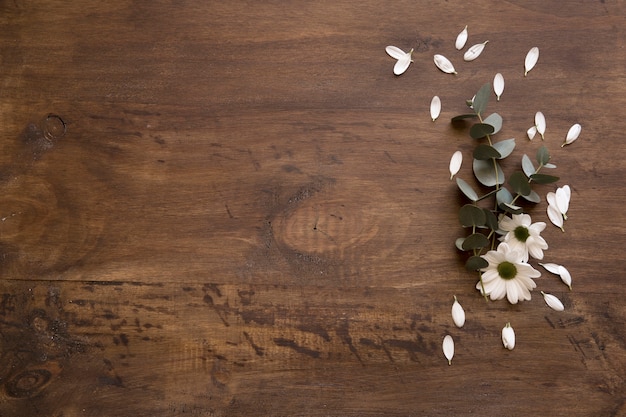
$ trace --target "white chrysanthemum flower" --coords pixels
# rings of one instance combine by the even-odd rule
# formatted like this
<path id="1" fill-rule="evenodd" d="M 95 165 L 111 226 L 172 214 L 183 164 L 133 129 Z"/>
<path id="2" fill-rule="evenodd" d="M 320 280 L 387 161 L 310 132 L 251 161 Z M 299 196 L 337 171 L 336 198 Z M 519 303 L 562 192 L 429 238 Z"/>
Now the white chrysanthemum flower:
<path id="1" fill-rule="evenodd" d="M 548 245 L 544 239 L 539 235 L 546 228 L 546 222 L 541 222 L 531 223 L 531 217 L 527 214 L 515 214 L 510 218 L 505 216 L 501 220 L 499 224 L 500 229 L 508 233 L 500 239 L 509 245 L 512 250 L 519 251 L 522 255 L 522 261 L 527 262 L 530 254 L 532 257 L 539 260 L 543 258 L 543 250 L 548 249 Z"/>
<path id="2" fill-rule="evenodd" d="M 480 291 L 489 296 L 492 300 L 500 300 L 506 296 L 508 300 L 511 304 L 515 304 L 521 300 L 530 300 L 531 296 L 530 291 L 536 287 L 536 284 L 532 278 L 537 278 L 542 274 L 530 265 L 522 260 L 522 253 L 512 249 L 507 243 L 503 242 L 498 245 L 497 250 L 492 250 L 481 256 L 487 261 L 489 265 L 481 270 L 482 274 L 482 279 L 477 283 L 476 288 Z"/>

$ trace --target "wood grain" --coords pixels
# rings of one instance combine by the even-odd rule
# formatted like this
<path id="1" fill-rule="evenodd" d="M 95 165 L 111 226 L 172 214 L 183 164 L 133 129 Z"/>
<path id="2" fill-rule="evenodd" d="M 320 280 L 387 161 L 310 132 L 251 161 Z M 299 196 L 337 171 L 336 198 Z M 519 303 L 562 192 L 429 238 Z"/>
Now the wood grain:
<path id="1" fill-rule="evenodd" d="M 106 1 L 0 1 L 0 272 L 0 416 L 376 416 L 520 416 L 625 416 L 626 344 L 622 245 L 626 240 L 624 140 L 626 10 L 623 1 L 423 1 L 375 2 L 120 0 Z M 465 129 L 450 125 L 449 118 L 464 111 L 466 101 L 498 71 L 504 74 L 506 86 L 502 99 L 489 105 L 505 118 L 500 138 L 517 138 L 516 156 L 504 164 L 511 171 L 523 153 L 533 154 L 542 143 L 524 137 L 536 111 L 543 111 L 549 123 L 545 140 L 562 181 L 574 191 L 565 234 L 550 225 L 543 234 L 550 245 L 545 261 L 567 265 L 574 279 L 572 292 L 547 273 L 537 280 L 540 288 L 561 297 L 567 309 L 559 314 L 548 309 L 537 291 L 531 301 L 516 305 L 482 300 L 453 243 L 463 232 L 456 217 L 463 200 L 447 172 L 449 157 L 457 148 L 470 153 L 473 145 Z M 471 44 L 490 40 L 484 53 L 470 64 L 462 61 L 453 39 L 468 24 Z M 414 63 L 401 77 L 392 75 L 393 61 L 383 51 L 386 44 L 414 50 Z M 460 73 L 456 76 L 440 73 L 431 62 L 434 52 L 451 57 Z M 499 330 L 510 320 L 519 339 L 514 351 L 502 349 Z M 454 294 L 467 311 L 467 325 L 457 330 L 449 316 Z M 441 353 L 441 341 L 448 332 L 456 339 L 456 355 L 450 367 Z M 523 58 L 532 45 L 541 49 L 538 66 L 524 78 Z M 577 122 L 583 124 L 582 137 L 568 148 L 559 147 L 570 125 Z M 427 108 L 433 95 L 442 97 L 441 119 L 431 122 Z M 46 137 L 45 119 L 56 114 L 66 123 Z M 544 201 L 530 212 L 544 218 Z M 458 175 L 472 178 L 467 161 Z"/>

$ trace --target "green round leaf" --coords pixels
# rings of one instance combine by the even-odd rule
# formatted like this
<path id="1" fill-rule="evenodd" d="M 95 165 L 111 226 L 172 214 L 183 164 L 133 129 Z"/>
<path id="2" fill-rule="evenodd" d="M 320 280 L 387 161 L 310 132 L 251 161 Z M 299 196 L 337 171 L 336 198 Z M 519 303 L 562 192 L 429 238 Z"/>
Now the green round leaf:
<path id="1" fill-rule="evenodd" d="M 494 129 L 493 134 L 494 134 L 498 133 L 501 129 L 502 128 L 503 120 L 501 116 L 497 113 L 494 113 L 483 119 L 483 123 L 485 123 L 491 125 Z"/>
<path id="2" fill-rule="evenodd" d="M 513 138 L 505 140 L 492 144 L 494 145 L 492 145 L 500 154 L 501 155 L 499 159 L 503 159 L 509 156 L 513 151 L 515 147 L 515 140 L 516 139 Z"/>
<path id="3" fill-rule="evenodd" d="M 472 102 L 474 111 L 477 114 L 482 114 L 486 108 L 491 94 L 491 83 L 485 83 L 479 90 L 476 94 Z"/>
<path id="4" fill-rule="evenodd" d="M 544 165 L 548 163 L 550 159 L 550 155 L 548 150 L 545 146 L 541 146 L 537 151 L 536 159 L 539 165 Z"/>
<path id="5" fill-rule="evenodd" d="M 476 256 L 471 256 L 466 262 L 465 266 L 467 270 L 472 271 L 478 271 L 489 266 L 489 263 L 485 259 L 480 256 L 474 255 Z"/>
<path id="6" fill-rule="evenodd" d="M 457 248 L 458 249 L 462 251 L 464 250 L 462 246 L 465 239 L 466 238 L 457 238 L 455 241 L 455 245 Z"/>
<path id="7" fill-rule="evenodd" d="M 505 188 L 501 188 L 497 193 L 496 196 L 496 200 L 498 204 L 498 205 L 505 204 L 509 204 L 513 201 L 513 197 L 509 190 Z"/>
<path id="8" fill-rule="evenodd" d="M 486 160 L 494 158 L 498 159 L 502 156 L 494 147 L 484 144 L 480 144 L 475 147 L 473 154 L 473 158 L 481 160 Z"/>
<path id="9" fill-rule="evenodd" d="M 484 211 L 480 208 L 474 205 L 470 204 L 465 204 L 459 211 L 459 219 L 463 227 L 484 226 L 486 220 Z"/>
<path id="10" fill-rule="evenodd" d="M 494 126 L 484 123 L 477 123 L 472 125 L 469 132 L 470 136 L 474 139 L 480 139 L 494 133 Z"/>
<path id="11" fill-rule="evenodd" d="M 498 230 L 499 226 L 498 224 L 498 220 L 496 216 L 492 211 L 487 209 L 482 209 L 485 213 L 486 217 L 486 221 L 485 223 L 487 227 L 494 231 Z"/>
<path id="12" fill-rule="evenodd" d="M 559 180 L 559 177 L 543 174 L 534 174 L 529 178 L 534 182 L 540 184 L 548 184 L 556 182 Z"/>
<path id="13" fill-rule="evenodd" d="M 523 209 L 521 207 L 506 203 L 499 204 L 499 206 L 502 210 L 503 210 L 508 213 L 515 214 L 521 214 L 523 213 Z"/>
<path id="14" fill-rule="evenodd" d="M 480 249 L 489 245 L 490 243 L 489 239 L 485 235 L 481 233 L 474 233 L 467 237 L 464 241 L 462 245 L 463 250 L 467 251 L 475 249 Z"/>
<path id="15" fill-rule="evenodd" d="M 478 196 L 476 192 L 472 189 L 472 187 L 463 180 L 459 178 L 456 178 L 456 182 L 459 189 L 462 191 L 464 195 L 474 202 L 478 200 Z"/>
<path id="16" fill-rule="evenodd" d="M 528 178 L 536 172 L 534 165 L 529 157 L 525 154 L 524 154 L 522 158 L 522 168 L 525 174 Z"/>
<path id="17" fill-rule="evenodd" d="M 463 114 L 453 117 L 451 120 L 453 123 L 462 121 L 466 119 L 477 118 L 477 115 L 475 114 Z"/>
<path id="18" fill-rule="evenodd" d="M 511 186 L 512 190 L 517 194 L 524 196 L 526 196 L 530 194 L 532 190 L 527 178 L 521 171 L 516 171 L 511 174 L 508 182 Z"/>
<path id="19" fill-rule="evenodd" d="M 539 194 L 534 191 L 531 190 L 530 194 L 525 196 L 526 195 L 522 195 L 523 198 L 530 202 L 535 203 L 539 203 L 541 200 Z"/>
<path id="20" fill-rule="evenodd" d="M 486 186 L 492 187 L 498 184 L 503 184 L 505 180 L 504 172 L 500 166 L 496 161 L 492 160 L 483 160 L 473 159 L 473 170 L 474 174 L 480 183 Z"/>

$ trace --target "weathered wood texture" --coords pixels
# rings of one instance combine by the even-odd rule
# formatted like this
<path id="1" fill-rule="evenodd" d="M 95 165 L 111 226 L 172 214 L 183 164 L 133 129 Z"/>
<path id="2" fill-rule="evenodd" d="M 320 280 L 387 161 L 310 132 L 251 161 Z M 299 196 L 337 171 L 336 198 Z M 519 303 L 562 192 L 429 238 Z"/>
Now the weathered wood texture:
<path id="1" fill-rule="evenodd" d="M 0 268 L 0 416 L 233 416 L 237 415 L 402 416 L 602 416 L 625 415 L 626 336 L 624 298 L 625 190 L 626 12 L 623 0 L 581 1 L 229 1 L 165 0 L 43 1 L 0 1 Z M 463 201 L 448 174 L 448 159 L 457 148 L 469 153 L 473 145 L 465 130 L 451 127 L 448 118 L 464 111 L 464 101 L 500 71 L 508 82 L 502 100 L 489 105 L 506 119 L 499 138 L 517 137 L 518 149 L 506 168 L 512 169 L 523 153 L 533 154 L 541 143 L 524 138 L 535 112 L 541 109 L 549 120 L 546 141 L 562 179 L 574 192 L 565 234 L 550 224 L 544 234 L 551 247 L 545 261 L 566 264 L 574 278 L 573 292 L 548 273 L 538 280 L 540 289 L 559 295 L 567 307 L 561 314 L 548 309 L 537 291 L 531 301 L 512 306 L 505 302 L 484 303 L 452 242 L 462 233 L 456 214 Z M 467 23 L 471 43 L 490 41 L 481 58 L 465 64 L 453 41 Z M 395 78 L 385 45 L 415 49 L 414 62 L 405 74 Z M 38 129 L 48 113 L 59 115 L 67 124 L 66 135 L 46 140 Z M 454 293 L 469 314 L 465 328 L 455 329 L 449 314 Z M 460 73 L 456 76 L 442 74 L 431 63 L 434 52 L 450 56 Z M 504 350 L 499 331 L 510 320 L 519 337 L 515 351 Z M 541 47 L 539 65 L 524 79 L 523 58 L 532 45 Z M 440 352 L 444 334 L 454 335 L 458 349 L 451 367 Z M 570 124 L 583 124 L 581 139 L 567 149 L 559 146 Z M 427 107 L 435 93 L 443 99 L 443 114 L 433 124 Z M 547 222 L 543 201 L 532 212 Z M 467 162 L 459 175 L 469 180 L 472 174 Z"/>

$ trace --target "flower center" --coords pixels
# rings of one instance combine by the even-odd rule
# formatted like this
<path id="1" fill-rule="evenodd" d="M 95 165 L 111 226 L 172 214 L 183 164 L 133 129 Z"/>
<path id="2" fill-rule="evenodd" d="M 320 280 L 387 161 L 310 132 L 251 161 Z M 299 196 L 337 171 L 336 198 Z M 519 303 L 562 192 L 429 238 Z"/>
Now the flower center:
<path id="1" fill-rule="evenodd" d="M 499 263 L 497 269 L 499 276 L 505 280 L 509 280 L 515 278 L 517 274 L 517 269 L 513 263 L 506 261 Z"/>
<path id="2" fill-rule="evenodd" d="M 516 239 L 521 242 L 526 242 L 527 239 L 530 235 L 528 230 L 527 227 L 523 226 L 519 226 L 515 228 L 514 233 Z"/>

